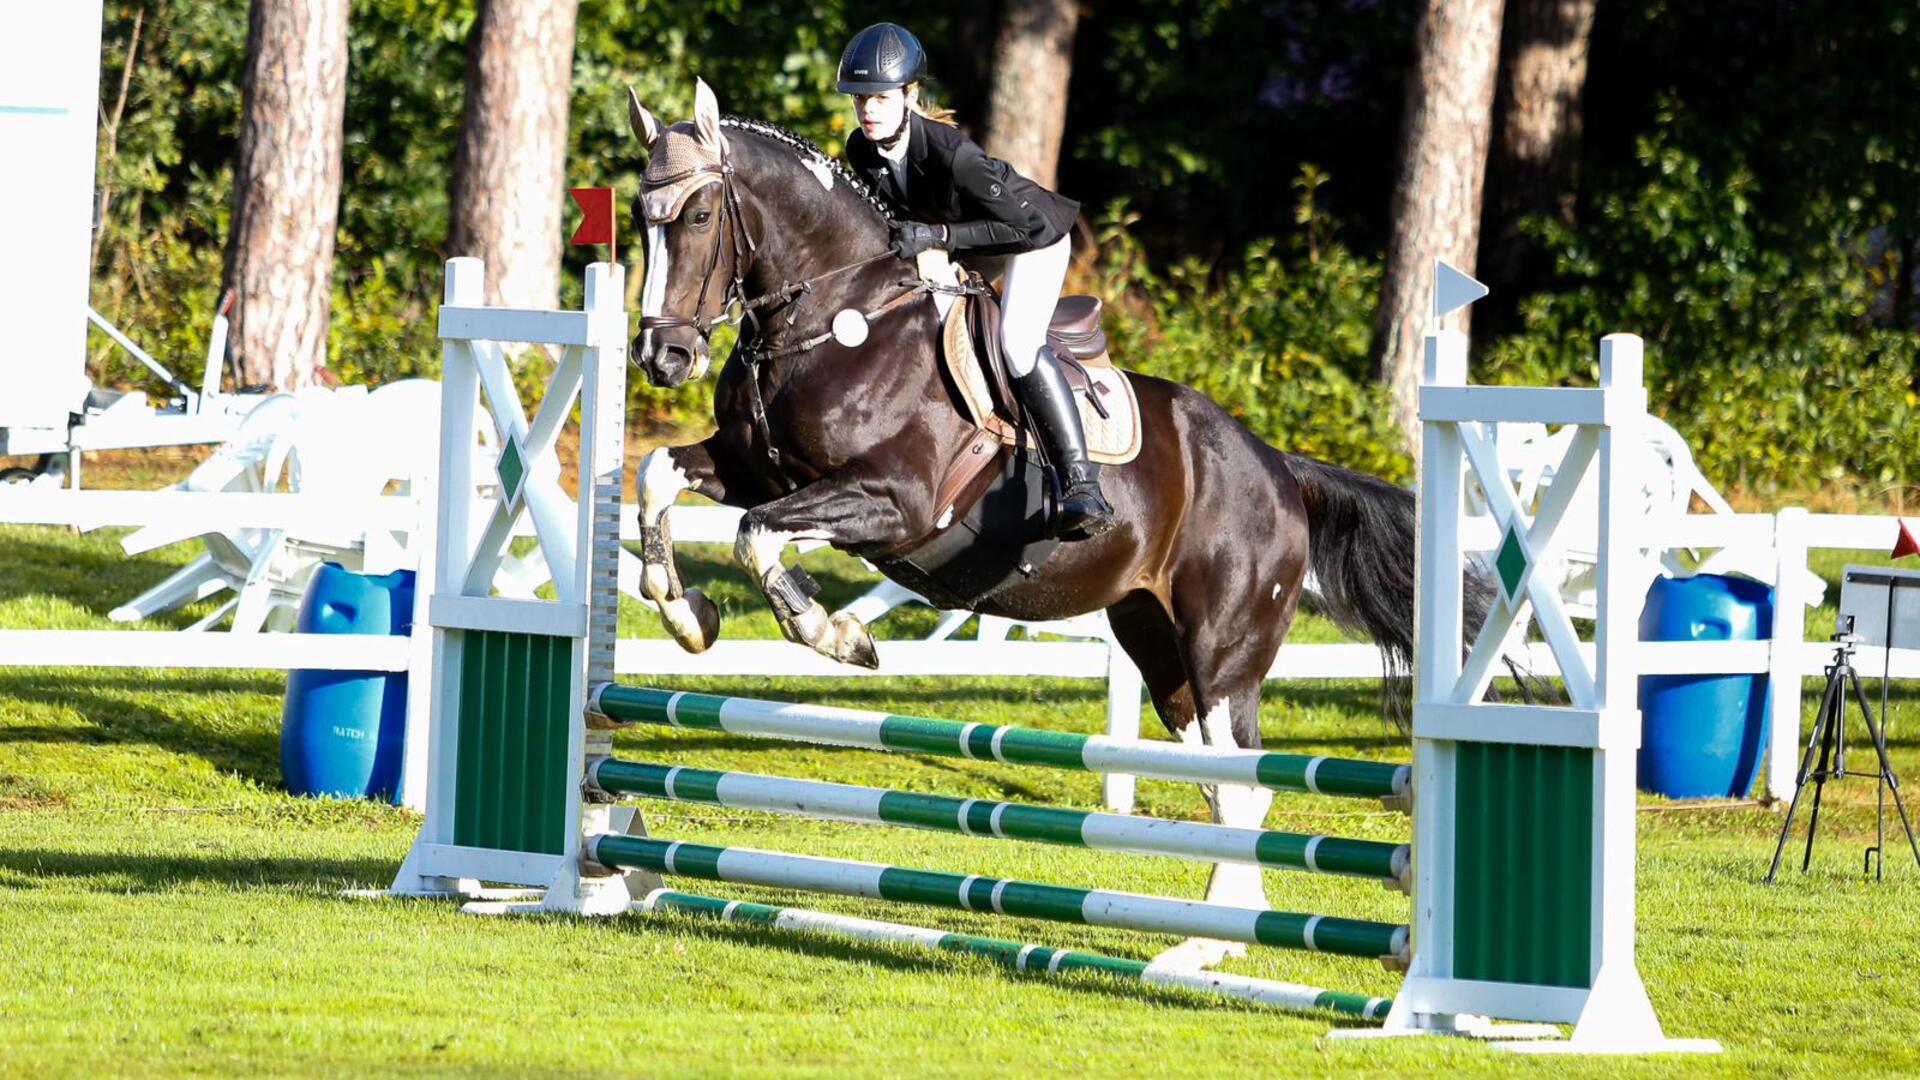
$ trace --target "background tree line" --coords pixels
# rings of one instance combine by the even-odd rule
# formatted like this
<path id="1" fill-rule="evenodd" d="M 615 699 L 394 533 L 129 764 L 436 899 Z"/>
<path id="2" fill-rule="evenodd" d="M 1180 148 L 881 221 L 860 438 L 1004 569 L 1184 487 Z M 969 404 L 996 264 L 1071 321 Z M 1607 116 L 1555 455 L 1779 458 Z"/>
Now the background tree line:
<path id="1" fill-rule="evenodd" d="M 258 313 L 253 373 L 309 348 L 345 378 L 383 379 L 438 369 L 431 315 L 446 255 L 481 251 L 493 265 L 517 260 L 514 236 L 560 236 L 564 186 L 610 183 L 631 195 L 641 163 L 626 131 L 622 87 L 630 82 L 663 117 L 687 115 L 694 73 L 709 79 L 729 110 L 783 122 L 838 153 L 851 114 L 831 83 L 839 48 L 851 30 L 885 17 L 912 25 L 933 54 L 934 91 L 984 143 L 1041 176 L 1054 156 L 1057 187 L 1087 205 L 1081 282 L 1107 293 L 1124 364 L 1200 385 L 1271 441 L 1404 479 L 1408 474 L 1391 381 L 1395 298 L 1421 294 L 1405 270 L 1436 243 L 1465 246 L 1497 293 L 1476 315 L 1476 378 L 1590 380 L 1597 334 L 1627 328 L 1648 338 L 1654 407 L 1691 439 L 1710 476 L 1759 489 L 1826 485 L 1887 494 L 1917 474 L 1910 416 L 1920 396 L 1912 259 L 1920 242 L 1920 57 L 1911 2 L 1624 3 L 1592 0 L 1017 0 L 937 7 L 844 0 L 779 5 L 731 0 L 253 0 L 251 21 L 216 0 L 109 0 L 103 78 L 103 223 L 96 256 L 95 306 L 177 354 L 194 355 L 223 280 L 245 280 L 249 249 L 282 254 L 253 287 L 320 297 L 327 317 L 276 328 Z M 277 126 L 248 131 L 248 112 L 263 105 L 310 118 L 328 102 L 268 40 L 339 43 L 337 199 L 293 169 L 281 177 L 286 220 L 250 221 L 234 182 L 252 192 L 304 160 Z M 638 395 L 653 422 L 698 422 L 703 395 Z M 574 287 L 556 246 L 525 295 Z M 1436 217 L 1470 226 L 1438 240 L 1421 233 Z M 1482 99 L 1480 128 L 1457 127 Z"/>

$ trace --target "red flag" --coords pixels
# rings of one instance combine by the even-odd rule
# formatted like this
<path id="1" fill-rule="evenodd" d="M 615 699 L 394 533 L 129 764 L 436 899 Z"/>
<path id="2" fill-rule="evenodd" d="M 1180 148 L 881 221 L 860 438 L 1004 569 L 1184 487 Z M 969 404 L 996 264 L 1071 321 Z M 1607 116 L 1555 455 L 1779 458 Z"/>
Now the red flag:
<path id="1" fill-rule="evenodd" d="M 574 245 L 614 244 L 615 240 L 615 191 L 611 188 L 574 188 L 569 194 L 583 212 L 583 218 L 569 242 Z"/>
<path id="2" fill-rule="evenodd" d="M 1920 554 L 1920 544 L 1903 518 L 1899 522 L 1899 533 L 1891 557 L 1896 559 L 1910 555 Z"/>

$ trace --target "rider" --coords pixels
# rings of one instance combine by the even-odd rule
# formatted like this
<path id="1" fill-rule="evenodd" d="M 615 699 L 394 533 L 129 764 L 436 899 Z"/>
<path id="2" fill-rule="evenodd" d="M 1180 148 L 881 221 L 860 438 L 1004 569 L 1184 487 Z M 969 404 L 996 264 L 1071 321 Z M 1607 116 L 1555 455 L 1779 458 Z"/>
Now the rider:
<path id="1" fill-rule="evenodd" d="M 893 23 L 878 23 L 855 34 L 838 63 L 838 90 L 854 96 L 859 126 L 847 141 L 847 160 L 865 176 L 894 213 L 891 242 L 894 252 L 907 260 L 931 248 L 990 256 L 1009 255 L 1003 278 L 1002 344 L 1022 406 L 1033 416 L 1048 456 L 1060 470 L 1064 490 L 1053 528 L 1064 539 L 1082 539 L 1103 533 L 1114 525 L 1113 510 L 1099 489 L 1098 466 L 1089 459 L 1079 414 L 1061 368 L 1045 338 L 1064 281 L 1078 204 L 1028 180 L 1005 162 L 989 156 L 940 113 L 930 114 L 919 98 L 928 63 L 921 45 L 911 32 Z"/>

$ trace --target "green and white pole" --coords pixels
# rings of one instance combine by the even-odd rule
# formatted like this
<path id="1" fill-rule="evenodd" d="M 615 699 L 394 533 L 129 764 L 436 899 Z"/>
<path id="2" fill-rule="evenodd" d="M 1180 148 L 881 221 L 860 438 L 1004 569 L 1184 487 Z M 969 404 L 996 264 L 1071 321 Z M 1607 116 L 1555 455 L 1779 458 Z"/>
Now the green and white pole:
<path id="1" fill-rule="evenodd" d="M 603 757 L 588 762 L 588 785 L 608 793 L 819 818 L 1203 861 L 1244 863 L 1277 869 L 1367 877 L 1403 889 L 1410 878 L 1410 849 L 1408 845 L 952 797 L 766 775 L 632 762 Z"/>
<path id="2" fill-rule="evenodd" d="M 636 906 L 639 911 L 677 913 L 794 932 L 981 956 L 1017 971 L 1055 975 L 1079 971 L 1093 972 L 1147 985 L 1200 992 L 1292 1011 L 1330 1011 L 1369 1020 L 1381 1020 L 1391 1007 L 1392 999 L 1329 990 L 1300 984 L 1204 971 L 1167 969 L 1142 961 L 977 936 L 809 910 L 735 901 L 662 889 L 654 891 Z"/>
<path id="3" fill-rule="evenodd" d="M 869 863 L 603 833 L 588 840 L 590 858 L 604 866 L 744 884 L 913 903 L 964 910 L 1371 958 L 1404 964 L 1408 956 L 1408 930 L 1405 925 L 1266 910 L 1095 889 L 1085 889 L 895 867 Z"/>
<path id="4" fill-rule="evenodd" d="M 1137 742 L 1063 732 L 885 714 L 867 711 L 609 684 L 592 687 L 588 710 L 620 723 L 640 723 L 875 750 L 927 754 L 1101 773 L 1121 773 L 1164 780 L 1256 786 L 1275 790 L 1388 800 L 1405 810 L 1411 781 L 1411 767 L 1389 763 L 1162 742 Z"/>

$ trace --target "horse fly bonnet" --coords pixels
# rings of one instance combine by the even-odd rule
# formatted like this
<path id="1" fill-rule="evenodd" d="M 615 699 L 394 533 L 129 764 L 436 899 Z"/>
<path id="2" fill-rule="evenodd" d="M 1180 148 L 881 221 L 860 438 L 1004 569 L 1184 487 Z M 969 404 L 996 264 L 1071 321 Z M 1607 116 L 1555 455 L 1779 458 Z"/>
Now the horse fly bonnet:
<path id="1" fill-rule="evenodd" d="M 676 220 L 690 196 L 706 186 L 721 183 L 726 169 L 722 149 L 703 141 L 693 123 L 683 122 L 665 129 L 653 143 L 643 179 L 642 213 L 647 222 L 661 224 Z"/>

